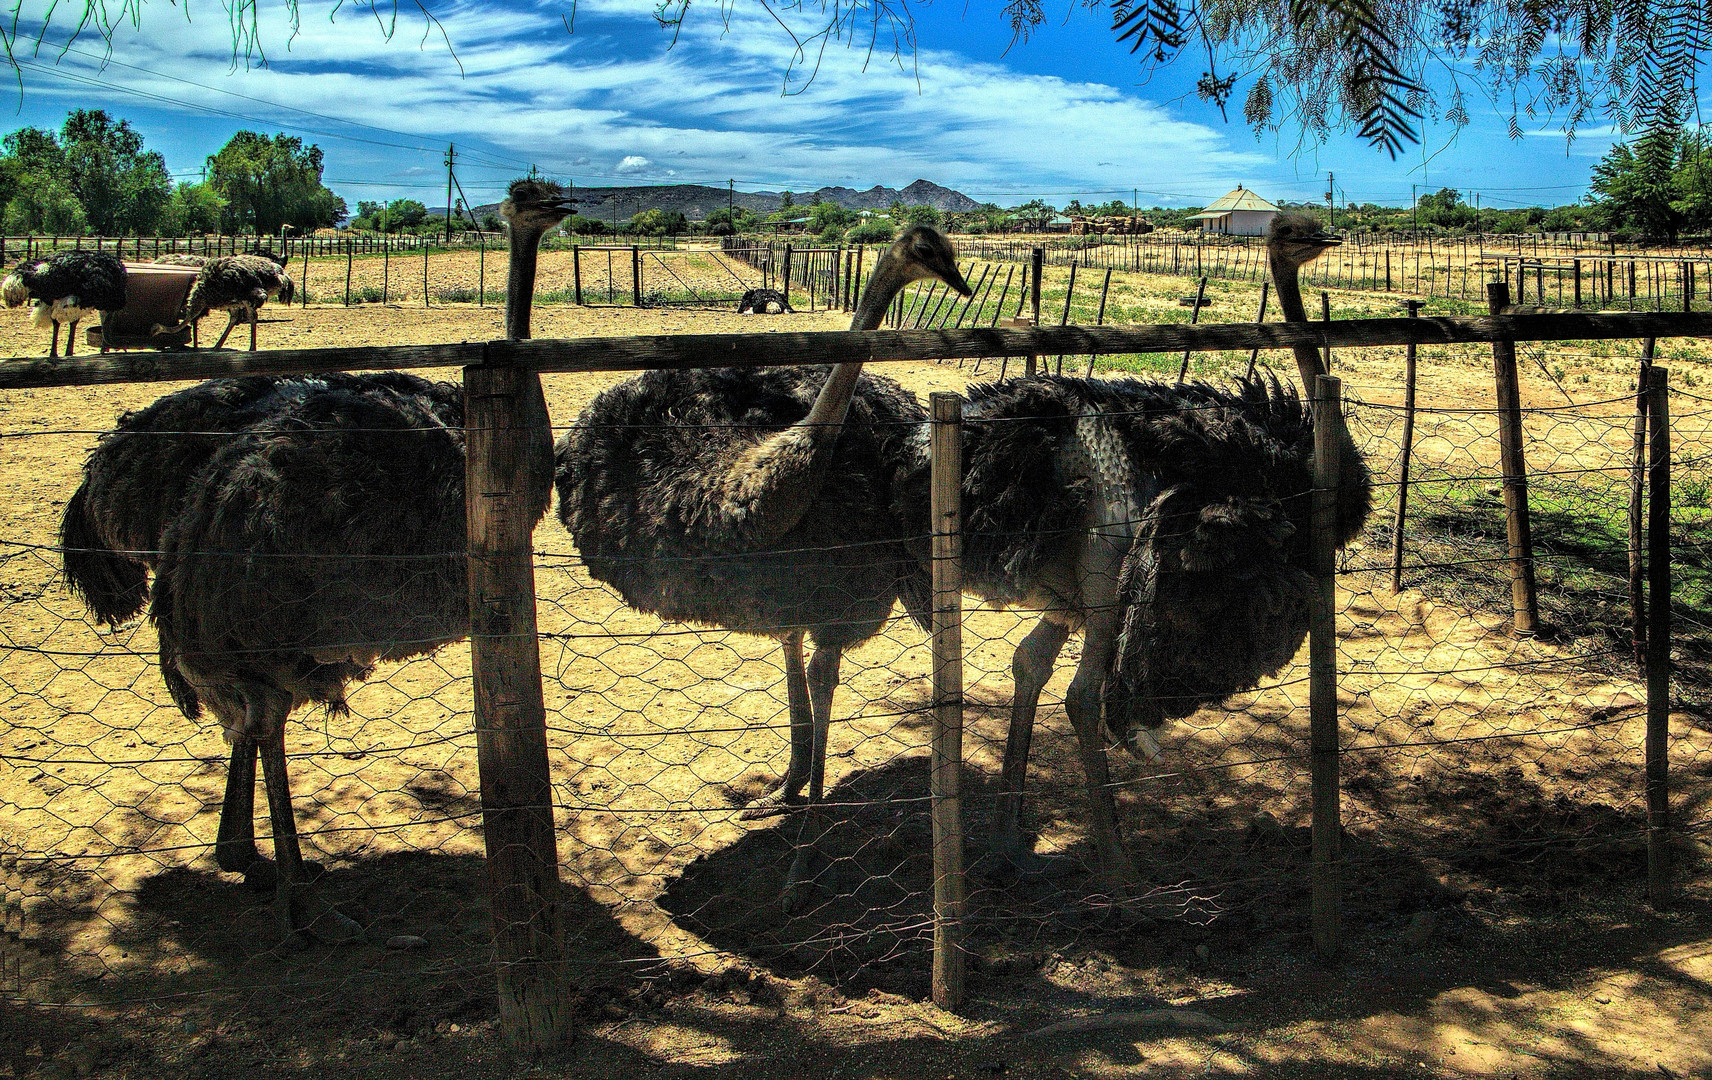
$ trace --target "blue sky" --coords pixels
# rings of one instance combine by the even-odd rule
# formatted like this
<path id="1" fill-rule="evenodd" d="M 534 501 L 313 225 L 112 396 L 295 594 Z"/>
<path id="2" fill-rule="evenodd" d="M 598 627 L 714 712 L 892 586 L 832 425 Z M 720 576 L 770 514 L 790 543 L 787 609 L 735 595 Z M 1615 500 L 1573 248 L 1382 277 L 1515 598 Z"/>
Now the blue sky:
<path id="1" fill-rule="evenodd" d="M 1256 136 L 1191 94 L 1202 65 L 1192 55 L 1143 83 L 1136 60 L 1111 40 L 1107 14 L 1059 0 L 1033 40 L 1014 45 L 997 3 L 916 4 L 916 48 L 901 57 L 833 41 L 820 52 L 813 82 L 792 71 L 793 39 L 758 0 L 731 0 L 725 17 L 714 0 L 698 0 L 677 36 L 655 24 L 652 0 L 493 5 L 427 0 L 457 52 L 455 60 L 436 31 L 403 11 L 389 40 L 370 10 L 304 0 L 301 32 L 290 38 L 282 3 L 261 8 L 265 66 L 235 56 L 221 7 L 144 5 L 140 26 L 116 29 L 111 64 L 99 66 L 100 40 L 87 36 L 64 55 L 46 47 L 24 66 L 22 95 L 7 126 L 56 126 L 70 107 L 101 107 L 132 120 L 181 178 L 196 178 L 203 160 L 240 127 L 297 134 L 324 147 L 327 183 L 350 202 L 409 196 L 433 205 L 445 201 L 444 145 L 459 145 L 461 184 L 473 203 L 492 201 L 526 166 L 584 185 L 726 181 L 748 190 L 906 184 L 922 177 L 995 202 L 1127 199 L 1137 187 L 1142 205 L 1201 205 L 1240 182 L 1274 198 L 1323 197 L 1328 169 L 1336 174 L 1340 198 L 1407 205 L 1413 185 L 1481 190 L 1484 205 L 1557 204 L 1582 196 L 1591 165 L 1611 144 L 1609 132 L 1585 133 L 1571 145 L 1549 122 L 1513 141 L 1501 116 L 1470 102 L 1475 122 L 1459 134 L 1428 127 L 1425 143 L 1394 162 L 1347 135 L 1302 152 L 1293 134 Z M 817 3 L 780 15 L 802 34 L 813 28 Z"/>

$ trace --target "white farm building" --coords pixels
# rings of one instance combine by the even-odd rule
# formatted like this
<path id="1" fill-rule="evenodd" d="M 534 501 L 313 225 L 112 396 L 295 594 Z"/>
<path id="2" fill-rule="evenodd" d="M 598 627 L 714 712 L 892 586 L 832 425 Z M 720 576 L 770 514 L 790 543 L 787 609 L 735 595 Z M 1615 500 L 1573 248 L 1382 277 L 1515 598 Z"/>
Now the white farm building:
<path id="1" fill-rule="evenodd" d="M 1214 201 L 1197 214 L 1191 216 L 1189 220 L 1199 221 L 1204 232 L 1232 235 L 1261 236 L 1265 234 L 1273 219 L 1280 211 L 1279 207 L 1239 185 L 1236 189 Z"/>

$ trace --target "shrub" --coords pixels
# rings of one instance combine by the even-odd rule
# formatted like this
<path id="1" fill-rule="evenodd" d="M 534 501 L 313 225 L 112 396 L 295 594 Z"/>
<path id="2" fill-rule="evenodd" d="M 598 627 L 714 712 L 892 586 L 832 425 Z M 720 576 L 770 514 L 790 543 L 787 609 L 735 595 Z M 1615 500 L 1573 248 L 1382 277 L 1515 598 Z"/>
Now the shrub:
<path id="1" fill-rule="evenodd" d="M 845 237 L 846 243 L 889 243 L 894 237 L 894 229 L 891 224 L 877 219 L 872 219 L 849 230 Z"/>

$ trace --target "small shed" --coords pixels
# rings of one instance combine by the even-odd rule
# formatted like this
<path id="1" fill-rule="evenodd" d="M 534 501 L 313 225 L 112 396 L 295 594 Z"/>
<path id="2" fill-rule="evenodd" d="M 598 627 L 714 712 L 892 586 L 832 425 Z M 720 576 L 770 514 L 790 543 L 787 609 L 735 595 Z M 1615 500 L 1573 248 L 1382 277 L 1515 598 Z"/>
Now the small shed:
<path id="1" fill-rule="evenodd" d="M 1274 217 L 1280 212 L 1280 208 L 1239 184 L 1237 188 L 1211 203 L 1199 213 L 1190 216 L 1189 221 L 1199 221 L 1204 232 L 1231 235 L 1264 236 Z"/>

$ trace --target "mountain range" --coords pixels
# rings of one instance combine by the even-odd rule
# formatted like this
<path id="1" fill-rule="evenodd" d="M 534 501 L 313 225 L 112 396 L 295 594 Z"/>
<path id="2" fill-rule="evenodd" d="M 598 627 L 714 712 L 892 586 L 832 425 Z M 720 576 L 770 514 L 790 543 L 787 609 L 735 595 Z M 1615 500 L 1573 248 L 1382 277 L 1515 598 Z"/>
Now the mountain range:
<path id="1" fill-rule="evenodd" d="M 704 220 L 709 212 L 735 204 L 760 214 L 769 214 L 782 207 L 783 191 L 736 192 L 714 187 L 688 184 L 617 187 L 577 187 L 577 214 L 617 224 L 647 209 L 679 210 L 691 221 Z M 927 205 L 944 212 L 966 212 L 978 209 L 981 204 L 959 192 L 920 178 L 900 190 L 878 185 L 863 191 L 831 185 L 808 193 L 792 192 L 793 203 L 805 207 L 819 201 L 831 201 L 851 210 L 885 210 L 898 201 L 906 205 Z M 498 209 L 496 204 L 475 207 L 476 217 Z"/>

